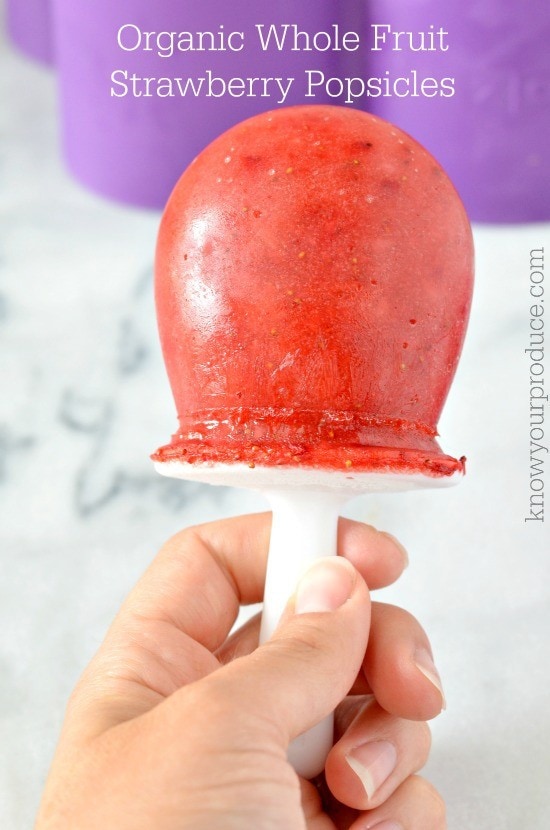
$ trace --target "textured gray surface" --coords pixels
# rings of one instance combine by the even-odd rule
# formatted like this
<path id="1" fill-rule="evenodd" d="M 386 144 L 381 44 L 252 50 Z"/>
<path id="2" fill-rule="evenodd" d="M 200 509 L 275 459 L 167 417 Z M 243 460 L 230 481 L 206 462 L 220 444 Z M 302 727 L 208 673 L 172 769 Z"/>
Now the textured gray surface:
<path id="1" fill-rule="evenodd" d="M 151 293 L 151 268 L 158 215 L 114 206 L 84 191 L 65 174 L 59 155 L 53 75 L 15 55 L 4 43 L 0 44 L 0 495 L 0 827 L 10 830 L 30 827 L 70 690 L 100 640 L 120 602 L 164 539 L 185 524 L 260 508 L 263 502 L 254 495 L 161 479 L 153 473 L 147 454 L 173 432 L 175 416 L 157 345 Z M 548 525 L 524 524 L 528 500 L 528 363 L 523 351 L 528 341 L 528 269 L 530 248 L 550 243 L 550 226 L 476 229 L 478 280 L 471 328 L 464 355 L 440 430 L 445 451 L 469 456 L 468 476 L 457 489 L 363 498 L 353 502 L 347 512 L 398 535 L 408 547 L 412 563 L 399 585 L 384 594 L 416 613 L 430 634 L 448 697 L 448 711 L 434 725 L 434 747 L 427 773 L 448 800 L 450 828 L 547 830 L 549 825 L 550 716 L 549 712 L 550 552 Z"/>

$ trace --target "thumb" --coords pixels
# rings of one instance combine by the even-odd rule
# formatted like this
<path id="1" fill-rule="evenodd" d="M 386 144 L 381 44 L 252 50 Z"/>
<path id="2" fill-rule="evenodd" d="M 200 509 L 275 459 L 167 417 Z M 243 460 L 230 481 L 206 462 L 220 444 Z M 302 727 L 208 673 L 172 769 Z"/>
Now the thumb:
<path id="1" fill-rule="evenodd" d="M 201 681 L 202 691 L 208 695 L 209 685 L 217 700 L 223 695 L 229 716 L 241 721 L 237 714 L 244 714 L 249 725 L 259 724 L 259 741 L 274 738 L 276 744 L 285 750 L 291 740 L 326 717 L 348 693 L 361 667 L 367 644 L 370 620 L 370 598 L 366 584 L 350 562 L 339 556 L 318 560 L 301 579 L 272 638 L 251 654 L 236 660 Z"/>

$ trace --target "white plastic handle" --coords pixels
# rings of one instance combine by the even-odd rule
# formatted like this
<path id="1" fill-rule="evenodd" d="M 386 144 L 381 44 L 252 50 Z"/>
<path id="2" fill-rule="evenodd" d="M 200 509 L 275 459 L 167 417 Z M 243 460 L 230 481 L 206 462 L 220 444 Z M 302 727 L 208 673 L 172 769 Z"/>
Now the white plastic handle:
<path id="1" fill-rule="evenodd" d="M 260 641 L 263 642 L 270 637 L 277 625 L 288 600 L 301 576 L 319 558 L 336 554 L 338 517 L 341 506 L 348 498 L 337 492 L 312 492 L 290 489 L 273 491 L 266 493 L 273 511 L 273 518 L 266 581 Z M 306 778 L 312 778 L 322 772 L 327 755 L 333 743 L 333 714 L 294 740 L 289 749 L 288 757 L 297 773 Z"/>

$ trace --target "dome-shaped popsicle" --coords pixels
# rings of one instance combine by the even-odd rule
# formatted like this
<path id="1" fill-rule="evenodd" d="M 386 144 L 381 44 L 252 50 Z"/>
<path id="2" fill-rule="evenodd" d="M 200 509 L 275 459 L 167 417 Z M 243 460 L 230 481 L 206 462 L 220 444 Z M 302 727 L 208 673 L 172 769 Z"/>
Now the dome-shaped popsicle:
<path id="1" fill-rule="evenodd" d="M 268 112 L 241 123 L 218 138 L 198 156 L 179 180 L 166 207 L 159 233 L 156 267 L 156 298 L 161 342 L 179 417 L 179 431 L 153 456 L 156 461 L 178 460 L 195 464 L 214 463 L 416 473 L 446 477 L 463 468 L 463 462 L 443 454 L 436 441 L 436 425 L 459 359 L 470 306 L 473 275 L 473 248 L 470 225 L 457 193 L 438 163 L 413 139 L 390 124 L 364 113 L 340 107 L 302 106 Z"/>

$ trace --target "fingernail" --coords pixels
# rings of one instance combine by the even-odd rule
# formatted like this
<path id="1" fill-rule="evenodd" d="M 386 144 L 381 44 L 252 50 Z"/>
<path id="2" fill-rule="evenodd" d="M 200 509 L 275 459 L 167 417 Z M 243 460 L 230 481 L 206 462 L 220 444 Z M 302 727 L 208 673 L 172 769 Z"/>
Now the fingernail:
<path id="1" fill-rule="evenodd" d="M 352 594 L 356 578 L 356 572 L 350 563 L 339 556 L 319 560 L 307 571 L 298 584 L 295 597 L 295 613 L 299 614 L 315 612 L 327 612 L 334 611 L 341 607 Z"/>
<path id="2" fill-rule="evenodd" d="M 430 653 L 426 648 L 421 648 L 416 650 L 414 657 L 414 661 L 416 666 L 423 675 L 428 679 L 441 695 L 442 705 L 443 711 L 446 707 L 446 702 L 441 679 Z"/>
<path id="3" fill-rule="evenodd" d="M 365 830 L 403 830 L 403 826 L 399 823 L 394 821 L 388 820 L 384 820 L 374 825 L 367 825 Z"/>
<path id="4" fill-rule="evenodd" d="M 406 549 L 397 538 L 390 533 L 385 531 L 381 531 L 382 534 L 391 540 L 394 545 L 399 549 L 404 560 L 405 566 L 406 568 L 409 564 L 409 558 L 408 553 Z"/>
<path id="5" fill-rule="evenodd" d="M 384 783 L 394 770 L 397 762 L 397 752 L 395 747 L 392 743 L 385 741 L 376 741 L 363 744 L 353 749 L 346 757 L 346 761 L 361 781 L 369 800 L 380 787 Z"/>

